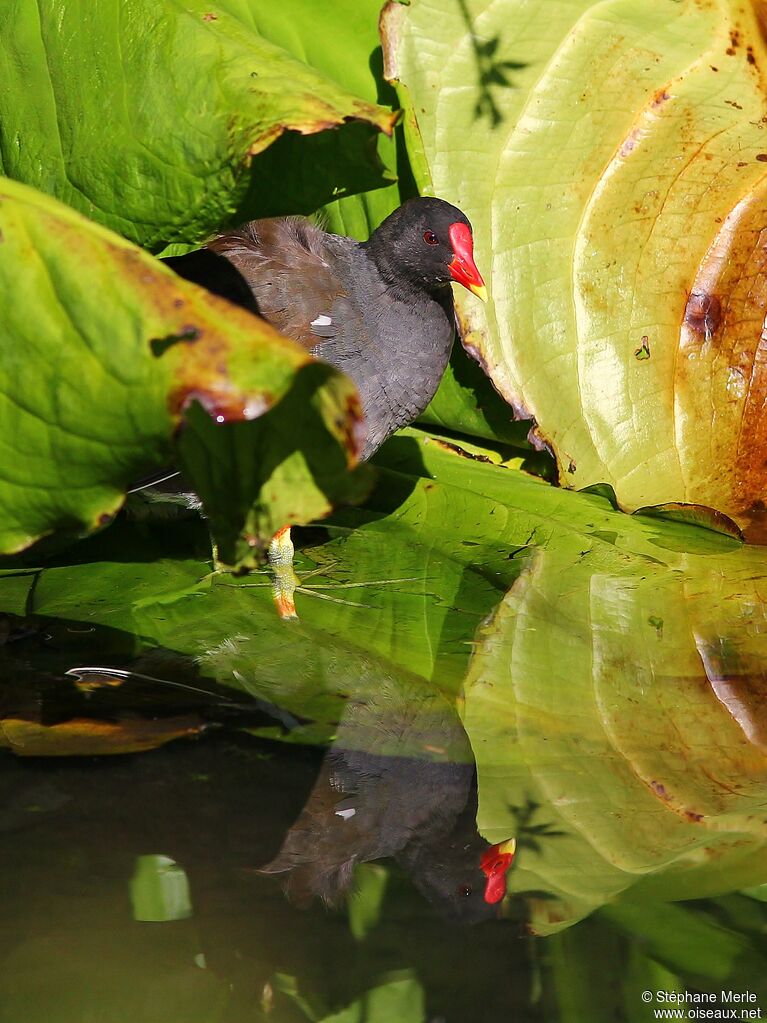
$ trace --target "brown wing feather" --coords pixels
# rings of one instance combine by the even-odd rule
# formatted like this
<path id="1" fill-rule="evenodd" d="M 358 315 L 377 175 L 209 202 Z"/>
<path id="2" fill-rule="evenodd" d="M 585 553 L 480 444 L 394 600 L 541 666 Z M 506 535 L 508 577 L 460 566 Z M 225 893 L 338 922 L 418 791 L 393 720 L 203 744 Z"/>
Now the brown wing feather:
<path id="1" fill-rule="evenodd" d="M 228 259 L 244 278 L 252 291 L 260 313 L 280 331 L 310 349 L 334 336 L 332 329 L 312 327 L 313 322 L 322 315 L 342 323 L 341 307 L 349 304 L 347 291 L 324 260 L 324 234 L 303 218 L 275 218 L 253 221 L 208 243 L 207 247 Z"/>

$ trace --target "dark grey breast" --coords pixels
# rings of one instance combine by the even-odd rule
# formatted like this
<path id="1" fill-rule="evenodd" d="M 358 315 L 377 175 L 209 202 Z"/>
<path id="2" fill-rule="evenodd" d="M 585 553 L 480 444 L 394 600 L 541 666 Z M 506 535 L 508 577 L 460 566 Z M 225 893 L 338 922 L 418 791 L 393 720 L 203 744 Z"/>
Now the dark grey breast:
<path id="1" fill-rule="evenodd" d="M 256 220 L 209 243 L 208 249 L 227 259 L 245 280 L 253 295 L 258 311 L 280 331 L 308 348 L 312 353 L 346 372 L 357 383 L 366 419 L 366 442 L 361 456 L 368 458 L 393 431 L 413 421 L 425 408 L 434 394 L 447 364 L 454 337 L 454 315 L 450 287 L 428 290 L 407 280 L 385 279 L 367 248 L 352 239 L 323 232 L 302 217 Z"/>

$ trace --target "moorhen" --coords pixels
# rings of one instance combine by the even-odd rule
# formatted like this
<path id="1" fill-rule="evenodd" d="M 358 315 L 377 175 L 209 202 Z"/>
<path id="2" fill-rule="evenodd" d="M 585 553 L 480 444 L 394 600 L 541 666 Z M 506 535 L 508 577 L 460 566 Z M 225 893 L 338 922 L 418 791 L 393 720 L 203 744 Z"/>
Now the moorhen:
<path id="1" fill-rule="evenodd" d="M 340 905 L 354 888 L 354 866 L 382 858 L 393 858 L 429 902 L 444 916 L 467 924 L 496 917 L 507 888 L 507 875 L 514 858 L 514 839 L 493 847 L 478 834 L 476 772 L 471 747 L 452 700 L 419 679 L 399 678 L 375 671 L 375 664 L 361 657 L 356 673 L 359 678 L 375 680 L 374 692 L 355 691 L 347 703 L 333 743 L 324 758 L 315 786 L 302 812 L 287 833 L 278 855 L 259 872 L 281 876 L 286 894 L 297 906 L 306 907 L 318 896 L 329 906 Z M 355 666 L 350 658 L 343 666 L 352 678 Z"/>
<path id="2" fill-rule="evenodd" d="M 227 259 L 248 285 L 257 311 L 277 329 L 352 377 L 360 393 L 366 422 L 366 437 L 361 455 L 366 459 L 397 429 L 413 421 L 432 399 L 446 366 L 454 336 L 454 313 L 450 281 L 457 281 L 484 300 L 487 292 L 474 262 L 471 224 L 459 209 L 436 197 L 411 199 L 389 216 L 365 243 L 324 232 L 302 217 L 255 220 L 210 241 L 205 249 Z M 186 275 L 182 256 L 171 262 L 176 272 Z"/>
<path id="3" fill-rule="evenodd" d="M 485 301 L 486 288 L 474 261 L 472 230 L 468 219 L 458 208 L 438 198 L 422 197 L 409 200 L 385 219 L 365 243 L 322 231 L 305 218 L 293 217 L 257 220 L 212 239 L 202 250 L 166 260 L 178 274 L 257 312 L 287 336 L 351 376 L 359 391 L 365 418 L 365 435 L 361 458 L 367 460 L 394 431 L 416 420 L 433 398 L 448 361 L 454 337 L 455 316 L 450 282 L 457 281 Z M 283 578 L 281 595 L 275 591 L 276 603 L 283 618 L 295 615 L 285 569 L 293 563 L 289 529 L 279 532 L 270 549 L 270 560 Z"/>

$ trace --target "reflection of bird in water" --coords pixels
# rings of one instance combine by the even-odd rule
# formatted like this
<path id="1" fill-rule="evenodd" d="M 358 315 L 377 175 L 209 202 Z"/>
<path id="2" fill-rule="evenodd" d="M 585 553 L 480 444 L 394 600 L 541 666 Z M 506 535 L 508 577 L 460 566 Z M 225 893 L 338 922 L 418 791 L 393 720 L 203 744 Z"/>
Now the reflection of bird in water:
<path id="1" fill-rule="evenodd" d="M 424 896 L 444 914 L 467 923 L 495 917 L 511 858 L 501 861 L 501 882 L 493 856 L 493 885 L 482 871 L 482 857 L 492 847 L 478 835 L 476 824 L 477 796 L 475 768 L 469 744 L 453 706 L 438 692 L 408 686 L 406 694 L 392 683 L 383 685 L 369 700 L 350 703 L 332 748 L 328 752 L 306 806 L 288 832 L 278 856 L 263 868 L 264 873 L 285 875 L 285 892 L 297 905 L 306 906 L 317 896 L 330 905 L 339 904 L 351 889 L 355 864 L 386 857 L 394 857 Z"/>

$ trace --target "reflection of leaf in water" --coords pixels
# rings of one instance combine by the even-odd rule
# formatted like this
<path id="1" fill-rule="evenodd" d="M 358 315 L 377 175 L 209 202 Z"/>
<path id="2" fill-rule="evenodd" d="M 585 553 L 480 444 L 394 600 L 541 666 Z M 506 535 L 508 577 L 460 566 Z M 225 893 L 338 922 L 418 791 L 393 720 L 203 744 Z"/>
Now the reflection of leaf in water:
<path id="1" fill-rule="evenodd" d="M 390 973 L 379 979 L 378 983 L 349 1005 L 331 1015 L 325 1015 L 319 1007 L 319 999 L 300 994 L 297 978 L 284 974 L 275 974 L 272 988 L 290 1000 L 313 1023 L 388 1023 L 395 1020 L 399 1023 L 421 1023 L 425 1018 L 425 1002 L 424 991 L 413 970 L 405 969 Z"/>
<path id="2" fill-rule="evenodd" d="M 740 652 L 740 644 L 728 638 L 719 637 L 712 642 L 696 633 L 695 640 L 707 677 L 716 696 L 729 712 L 751 742 L 767 754 L 767 670 L 763 661 Z"/>
<path id="3" fill-rule="evenodd" d="M 717 1018 L 728 1018 L 729 1007 L 721 1000 L 731 992 L 750 991 L 761 1005 L 767 994 L 763 933 L 764 914 L 749 914 L 748 898 L 732 896 L 705 903 L 654 906 L 651 902 L 612 904 L 574 928 L 552 936 L 545 944 L 541 982 L 545 1018 L 570 1023 L 613 1023 L 617 1020 L 638 1021 L 653 1017 L 653 1006 L 671 1006 L 671 1012 L 680 1011 L 683 1018 L 690 1018 L 683 1004 L 687 991 L 710 992 L 707 1010 L 718 1013 Z M 637 1012 L 637 1006 L 644 1005 L 642 992 L 650 992 L 651 1004 Z M 671 998 L 678 992 L 682 1005 L 673 1005 Z"/>
<path id="4" fill-rule="evenodd" d="M 467 683 L 464 721 L 477 756 L 480 792 L 479 829 L 492 842 L 519 823 L 519 805 L 541 804 L 540 814 L 559 835 L 532 832 L 533 845 L 519 861 L 509 881 L 512 891 L 546 890 L 557 895 L 556 905 L 530 902 L 533 925 L 542 932 L 561 929 L 621 893 L 669 899 L 702 896 L 765 881 L 767 758 L 762 740 L 765 733 L 764 666 L 767 661 L 766 561 L 764 553 L 742 548 L 715 555 L 671 553 L 666 564 L 642 556 L 645 544 L 633 542 L 633 554 L 622 551 L 625 529 L 595 557 L 582 557 L 579 543 L 541 548 L 491 619 L 480 630 Z"/>
<path id="5" fill-rule="evenodd" d="M 181 717 L 160 719 L 156 721 L 140 720 L 110 723 L 93 721 L 86 718 L 75 719 L 51 725 L 38 722 L 10 717 L 0 721 L 0 748 L 5 747 L 20 756 L 85 756 L 112 755 L 147 751 L 174 739 L 199 735 L 205 728 L 205 723 L 194 714 Z"/>

